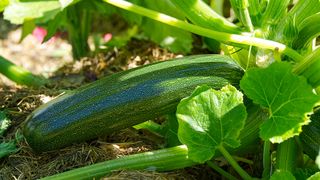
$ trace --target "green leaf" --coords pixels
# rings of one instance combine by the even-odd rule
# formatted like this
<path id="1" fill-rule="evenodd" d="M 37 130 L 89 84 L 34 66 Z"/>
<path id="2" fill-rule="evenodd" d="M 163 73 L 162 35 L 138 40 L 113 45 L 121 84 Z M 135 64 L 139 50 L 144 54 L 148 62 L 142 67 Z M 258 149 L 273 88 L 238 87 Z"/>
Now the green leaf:
<path id="1" fill-rule="evenodd" d="M 35 20 L 28 20 L 24 22 L 22 28 L 22 33 L 20 38 L 20 42 L 24 40 L 23 39 L 27 36 L 32 33 L 36 26 L 35 22 L 33 21 Z"/>
<path id="2" fill-rule="evenodd" d="M 7 118 L 4 112 L 2 111 L 0 111 L 0 136 L 3 136 L 5 131 L 7 130 L 11 123 L 11 120 Z"/>
<path id="3" fill-rule="evenodd" d="M 117 8 L 117 13 L 121 15 L 121 17 L 122 17 L 129 23 L 133 25 L 133 24 L 140 25 L 141 25 L 142 19 L 143 19 L 142 16 L 139 15 L 135 13 L 129 12 L 129 11 Z M 126 0 L 132 3 L 137 5 L 141 5 L 143 2 L 140 0 Z"/>
<path id="4" fill-rule="evenodd" d="M 59 0 L 60 4 L 61 4 L 61 8 L 63 9 L 80 1 L 81 0 Z"/>
<path id="5" fill-rule="evenodd" d="M 164 125 L 165 135 L 165 146 L 168 147 L 172 147 L 176 146 L 181 145 L 181 142 L 179 141 L 178 134 L 178 128 L 179 126 L 177 118 L 175 114 L 171 114 L 167 115 L 167 120 L 166 120 Z"/>
<path id="6" fill-rule="evenodd" d="M 66 22 L 67 16 L 66 11 L 62 11 L 61 13 L 57 14 L 55 18 L 49 21 L 48 22 L 47 31 L 47 35 L 44 37 L 43 42 L 46 42 L 52 38 L 55 34 L 59 28 L 65 24 L 66 24 Z"/>
<path id="7" fill-rule="evenodd" d="M 170 51 L 178 53 L 187 53 L 191 51 L 193 39 L 191 33 L 168 25 L 163 24 L 147 18 L 144 18 L 142 22 L 142 29 L 147 36 L 153 41 L 159 44 L 163 47 L 168 48 Z M 151 9 L 170 15 L 179 19 L 184 19 L 184 15 L 173 6 L 170 1 L 166 0 L 162 1 L 157 1 L 149 0 L 144 2 L 144 6 Z"/>
<path id="8" fill-rule="evenodd" d="M 294 173 L 295 178 L 299 180 L 302 179 L 307 179 L 314 174 L 320 171 L 319 170 L 317 167 L 309 167 L 307 168 L 296 168 L 293 173 Z"/>
<path id="9" fill-rule="evenodd" d="M 0 12 L 2 12 L 6 7 L 9 3 L 9 0 L 1 0 L 0 3 Z"/>
<path id="10" fill-rule="evenodd" d="M 186 53 L 191 51 L 192 45 L 192 38 L 191 34 L 185 31 L 166 25 L 159 23 L 149 19 L 145 19 L 143 22 L 143 26 L 141 27 L 146 35 L 153 41 L 159 44 L 163 47 L 167 48 L 171 51 L 177 53 Z"/>
<path id="11" fill-rule="evenodd" d="M 269 119 L 262 124 L 260 128 L 260 135 L 263 140 L 269 140 L 274 143 L 280 143 L 289 138 L 299 134 L 301 131 L 302 126 L 308 124 L 310 121 L 308 115 L 313 112 L 313 108 L 319 100 L 319 97 L 312 92 L 312 87 L 307 83 L 305 78 L 296 75 L 292 73 L 292 66 L 288 63 L 283 62 L 281 63 L 273 63 L 268 68 L 262 69 L 254 68 L 247 71 L 240 83 L 240 87 L 244 90 L 245 94 L 256 103 L 268 109 L 269 113 Z"/>
<path id="12" fill-rule="evenodd" d="M 47 16 L 48 19 L 52 18 L 60 11 L 61 7 L 60 2 L 57 0 L 46 1 L 42 0 L 24 2 L 16 0 L 10 0 L 10 4 L 5 8 L 4 15 L 4 19 L 9 20 L 11 23 L 16 24 L 21 24 L 26 20 L 40 18 Z"/>
<path id="13" fill-rule="evenodd" d="M 278 170 L 271 176 L 270 180 L 295 180 L 295 178 L 292 174 L 292 173 L 288 171 L 284 171 Z"/>
<path id="14" fill-rule="evenodd" d="M 132 28 L 128 28 L 124 33 L 117 35 L 119 36 L 112 37 L 112 39 L 108 42 L 104 44 L 110 47 L 117 47 L 119 48 L 125 46 L 131 39 L 133 37 L 138 33 L 138 26 L 133 26 Z"/>
<path id="15" fill-rule="evenodd" d="M 216 149 L 224 145 L 227 145 L 234 148 L 240 145 L 238 138 L 239 134 L 245 123 L 246 115 L 246 110 L 243 101 L 243 97 L 241 92 L 237 91 L 237 89 L 230 85 L 225 86 L 219 91 L 212 89 L 206 85 L 195 88 L 196 89 L 191 96 L 183 99 L 179 104 L 177 108 L 177 116 L 179 124 L 178 135 L 179 138 L 182 143 L 188 146 L 189 151 L 188 155 L 191 160 L 202 163 L 212 158 Z"/>
<path id="16" fill-rule="evenodd" d="M 320 178 L 320 172 L 318 172 L 316 173 L 307 179 L 308 180 L 319 180 Z"/>

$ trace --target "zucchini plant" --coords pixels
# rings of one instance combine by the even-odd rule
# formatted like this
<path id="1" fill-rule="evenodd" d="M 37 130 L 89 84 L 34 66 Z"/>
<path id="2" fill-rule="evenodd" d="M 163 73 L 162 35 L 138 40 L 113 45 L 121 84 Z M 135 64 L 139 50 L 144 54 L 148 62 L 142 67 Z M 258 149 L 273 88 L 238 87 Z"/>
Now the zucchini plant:
<path id="1" fill-rule="evenodd" d="M 32 73 L 25 69 L 16 65 L 10 61 L 5 58 L 1 56 L 0 57 L 0 73 L 4 75 L 8 78 L 14 82 L 18 84 L 23 85 L 30 87 L 37 87 L 44 86 L 47 82 L 48 84 L 48 80 L 43 77 L 32 74 Z"/>
<path id="2" fill-rule="evenodd" d="M 216 12 L 202 0 L 169 0 L 184 16 L 182 20 L 124 0 L 103 0 L 104 2 L 179 29 L 193 33 L 221 43 L 220 47 L 224 51 L 223 63 L 229 62 L 228 54 L 244 72 L 244 76 L 240 75 L 241 81 L 232 85 L 218 82 L 218 87 L 204 81 L 199 83 L 193 92 L 189 89 L 186 95 L 179 87 L 183 84 L 191 83 L 193 90 L 192 78 L 202 76 L 214 80 L 215 74 L 226 71 L 226 69 L 210 69 L 209 61 L 215 62 L 215 58 L 199 57 L 198 61 L 199 67 L 196 73 L 186 67 L 181 69 L 170 62 L 166 67 L 177 73 L 167 73 L 161 63 L 152 65 L 112 76 L 101 81 L 110 81 L 116 87 L 121 86 L 129 77 L 131 86 L 137 87 L 132 96 L 129 89 L 112 90 L 117 94 L 103 93 L 102 97 L 92 98 L 92 95 L 101 89 L 99 82 L 59 98 L 35 111 L 27 121 L 24 132 L 31 146 L 40 151 L 58 147 L 60 143 L 80 142 L 65 135 L 61 138 L 60 134 L 71 129 L 76 131 L 81 123 L 88 124 L 83 118 L 101 106 L 107 107 L 113 105 L 113 101 L 109 104 L 99 98 L 113 98 L 122 102 L 129 99 L 127 108 L 131 110 L 128 119 L 118 116 L 127 121 L 131 116 L 133 121 L 124 123 L 116 117 L 110 116 L 105 109 L 98 110 L 91 119 L 94 123 L 93 127 L 99 129 L 106 122 L 99 119 L 109 118 L 117 119 L 103 128 L 124 128 L 153 118 L 152 112 L 144 112 L 140 107 L 140 94 L 146 102 L 154 102 L 151 95 L 142 93 L 150 90 L 146 83 L 159 84 L 159 90 L 164 90 L 166 95 L 157 101 L 159 105 L 172 96 L 182 99 L 179 104 L 173 102 L 176 118 L 170 118 L 178 122 L 178 128 L 174 129 L 177 133 L 176 137 L 182 145 L 153 152 L 129 156 L 74 170 L 53 176 L 45 179 L 76 179 L 97 177 L 107 174 L 112 170 L 129 169 L 170 170 L 202 163 L 206 163 L 215 170 L 230 179 L 235 179 L 239 177 L 222 169 L 212 161 L 215 157 L 222 156 L 226 159 L 242 179 L 253 179 L 252 175 L 244 170 L 231 154 L 239 154 L 245 147 L 262 141 L 263 171 L 257 178 L 268 179 L 292 179 L 304 177 L 304 179 L 320 179 L 319 166 L 319 120 L 316 113 L 319 102 L 320 69 L 319 50 L 316 39 L 319 35 L 319 28 L 310 27 L 319 20 L 320 4 L 319 0 L 299 1 L 293 4 L 290 0 L 229 0 L 237 17 L 238 24 L 230 22 Z M 74 95 L 91 100 L 87 103 L 71 101 L 74 105 L 66 108 L 66 99 Z M 100 131 L 87 131 L 86 126 L 82 126 L 83 130 L 76 136 L 92 138 L 93 134 L 100 135 Z M 173 86 L 176 80 L 170 78 L 180 78 L 177 88 L 167 90 L 163 85 Z M 173 111 L 162 111 L 157 106 L 155 115 L 171 113 Z M 180 71 L 193 73 L 180 77 L 175 76 Z M 150 73 L 147 78 L 140 79 L 143 75 L 144 68 Z M 212 70 L 211 76 L 200 74 Z M 140 115 L 140 111 L 146 114 L 146 120 Z M 169 80 L 162 83 L 162 76 Z M 64 118 L 67 122 L 61 123 L 60 118 Z M 141 92 L 139 87 L 148 87 Z M 185 63 L 190 63 L 186 57 Z M 306 171 L 312 172 L 310 176 Z M 168 107 L 166 103 L 162 107 Z M 200 63 L 207 60 L 207 63 Z M 47 138 L 50 143 L 46 143 Z"/>

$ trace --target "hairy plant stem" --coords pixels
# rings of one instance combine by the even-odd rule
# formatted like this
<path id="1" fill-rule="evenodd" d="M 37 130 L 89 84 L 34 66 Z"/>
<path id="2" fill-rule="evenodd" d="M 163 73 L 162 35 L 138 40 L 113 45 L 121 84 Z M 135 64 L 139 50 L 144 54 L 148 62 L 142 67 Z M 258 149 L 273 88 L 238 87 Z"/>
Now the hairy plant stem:
<path id="1" fill-rule="evenodd" d="M 296 165 L 297 148 L 296 143 L 294 138 L 291 138 L 287 140 L 278 145 L 276 156 L 276 165 L 277 169 L 281 170 L 286 171 L 292 172 L 294 169 Z"/>
<path id="2" fill-rule="evenodd" d="M 206 164 L 213 169 L 219 173 L 226 178 L 230 180 L 237 180 L 237 178 L 232 175 L 224 170 L 224 169 L 221 168 L 213 162 L 211 161 L 207 161 Z"/>
<path id="3" fill-rule="evenodd" d="M 254 31 L 254 27 L 252 23 L 249 11 L 249 1 L 247 0 L 231 0 L 230 2 L 233 8 L 236 9 L 236 15 L 240 17 L 239 18 L 242 23 L 246 28 L 249 32 L 253 32 Z"/>
<path id="4" fill-rule="evenodd" d="M 83 57 L 89 56 L 90 52 L 90 48 L 87 41 L 89 36 L 90 29 L 90 25 L 92 20 L 92 13 L 87 10 L 80 7 L 79 8 L 77 3 L 75 6 L 69 7 L 67 12 L 68 18 L 67 28 L 69 33 L 69 40 L 72 46 L 72 51 L 73 57 L 75 60 L 79 60 Z"/>
<path id="5" fill-rule="evenodd" d="M 48 81 L 48 80 L 39 76 L 37 76 L 33 74 L 27 70 L 23 68 L 18 66 L 1 56 L 0 57 L 0 73 L 4 75 L 11 80 L 17 83 L 17 84 L 24 85 L 31 87 L 39 87 L 44 85 L 49 82 Z"/>
<path id="6" fill-rule="evenodd" d="M 299 53 L 283 44 L 273 41 L 247 36 L 232 34 L 221 32 L 215 31 L 195 25 L 185 22 L 164 14 L 148 9 L 133 4 L 123 0 L 102 0 L 105 2 L 126 10 L 142 15 L 165 24 L 179 28 L 199 35 L 210 38 L 215 39 L 221 42 L 229 42 L 243 45 L 254 46 L 265 49 L 269 49 L 274 51 L 276 50 L 280 53 L 284 54 L 296 61 L 301 61 L 302 57 Z"/>
<path id="7" fill-rule="evenodd" d="M 309 84 L 310 84 L 314 87 L 318 87 L 320 84 L 320 70 L 319 72 L 320 64 L 320 48 L 318 48 L 302 59 L 302 61 L 301 61 L 294 66 L 293 71 L 295 73 L 299 75 L 302 75 L 307 78 Z"/>
<path id="8" fill-rule="evenodd" d="M 271 174 L 271 162 L 270 145 L 271 145 L 270 141 L 264 141 L 263 154 L 263 173 L 262 175 L 263 179 L 269 179 Z"/>
<path id="9" fill-rule="evenodd" d="M 184 145 L 174 147 L 150 152 L 148 152 L 126 156 L 116 159 L 99 163 L 93 165 L 87 166 L 69 171 L 51 176 L 43 178 L 42 180 L 61 180 L 78 179 L 76 180 L 85 179 L 92 179 L 93 177 L 98 178 L 106 175 L 116 170 L 133 170 L 137 169 L 154 170 L 160 171 L 178 169 L 194 165 L 197 164 L 188 158 L 188 148 Z"/>
<path id="10" fill-rule="evenodd" d="M 240 166 L 233 158 L 225 148 L 222 145 L 218 147 L 218 149 L 225 158 L 230 164 L 238 173 L 244 180 L 251 180 L 252 178 L 247 172 L 243 170 Z"/>

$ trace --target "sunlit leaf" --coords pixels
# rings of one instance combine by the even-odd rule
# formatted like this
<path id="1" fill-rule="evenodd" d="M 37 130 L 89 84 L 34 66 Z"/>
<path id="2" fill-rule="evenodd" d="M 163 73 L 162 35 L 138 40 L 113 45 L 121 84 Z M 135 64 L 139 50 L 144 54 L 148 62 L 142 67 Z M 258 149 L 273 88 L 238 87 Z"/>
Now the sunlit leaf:
<path id="1" fill-rule="evenodd" d="M 292 68 L 290 64 L 282 62 L 283 63 L 273 63 L 268 68 L 262 69 L 255 68 L 247 71 L 240 83 L 241 88 L 243 89 L 246 95 L 256 103 L 268 109 L 269 113 L 269 119 L 265 122 L 264 122 L 260 128 L 260 136 L 265 140 L 269 140 L 274 143 L 280 143 L 289 138 L 299 134 L 301 132 L 302 126 L 308 124 L 310 121 L 308 115 L 313 112 L 313 108 L 319 100 L 319 97 L 312 92 L 312 87 L 307 82 L 305 78 L 296 75 L 292 73 Z"/>
<path id="2" fill-rule="evenodd" d="M 60 4 L 61 4 L 61 8 L 63 9 L 67 7 L 80 1 L 81 0 L 59 0 Z"/>
<path id="3" fill-rule="evenodd" d="M 5 8 L 4 13 L 4 19 L 9 20 L 11 23 L 16 24 L 21 24 L 26 20 L 30 19 L 41 18 L 45 16 L 49 16 L 46 18 L 52 18 L 59 12 L 61 8 L 61 4 L 58 0 L 44 1 L 45 0 L 39 1 L 33 1 L 27 2 L 15 0 L 10 0 L 10 4 Z"/>
<path id="4" fill-rule="evenodd" d="M 215 150 L 220 147 L 226 145 L 234 148 L 240 145 L 238 138 L 239 134 L 245 123 L 246 115 L 246 111 L 243 101 L 242 93 L 232 86 L 228 84 L 219 91 L 214 90 L 207 86 L 198 86 L 191 96 L 186 98 L 181 101 L 177 108 L 177 116 L 179 124 L 178 135 L 179 138 L 182 143 L 188 146 L 189 152 L 188 154 L 190 159 L 202 163 L 212 158 L 215 153 Z"/>
<path id="5" fill-rule="evenodd" d="M 320 178 L 320 172 L 318 172 L 316 173 L 307 179 L 308 180 L 319 180 Z"/>
<path id="6" fill-rule="evenodd" d="M 2 12 L 6 7 L 9 3 L 9 0 L 1 0 L 0 3 L 0 12 Z"/>
<path id="7" fill-rule="evenodd" d="M 26 21 L 23 23 L 21 37 L 20 36 L 20 41 L 21 41 L 27 36 L 32 33 L 35 28 L 36 28 L 36 24 L 35 24 L 34 20 L 30 20 Z"/>

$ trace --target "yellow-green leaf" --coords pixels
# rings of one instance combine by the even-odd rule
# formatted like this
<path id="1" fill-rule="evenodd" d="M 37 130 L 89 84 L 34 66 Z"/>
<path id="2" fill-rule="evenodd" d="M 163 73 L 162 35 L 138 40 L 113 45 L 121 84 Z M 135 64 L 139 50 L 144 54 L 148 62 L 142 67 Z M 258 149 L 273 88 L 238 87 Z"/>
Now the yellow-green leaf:
<path id="1" fill-rule="evenodd" d="M 266 108 L 269 112 L 269 119 L 262 124 L 260 128 L 260 135 L 262 139 L 269 140 L 274 143 L 280 143 L 289 138 L 299 134 L 301 132 L 302 126 L 308 124 L 310 121 L 308 115 L 313 112 L 313 108 L 319 100 L 319 96 L 315 95 L 312 91 L 312 87 L 307 82 L 305 78 L 296 75 L 292 73 L 292 66 L 288 63 L 283 62 L 281 63 L 273 63 L 268 68 L 262 69 L 255 68 L 247 71 L 240 83 L 240 87 L 244 90 L 245 94 L 256 103 Z"/>
<path id="2" fill-rule="evenodd" d="M 191 96 L 184 99 L 180 102 L 177 108 L 177 118 L 179 123 L 178 136 L 180 141 L 189 148 L 188 157 L 194 161 L 202 163 L 212 158 L 215 153 L 215 150 L 220 147 L 226 145 L 234 148 L 239 146 L 240 142 L 238 139 L 239 134 L 245 123 L 246 115 L 246 109 L 243 103 L 243 97 L 241 92 L 237 91 L 237 89 L 230 85 L 227 85 L 219 91 L 214 90 L 207 86 L 201 86 L 196 89 Z"/>

